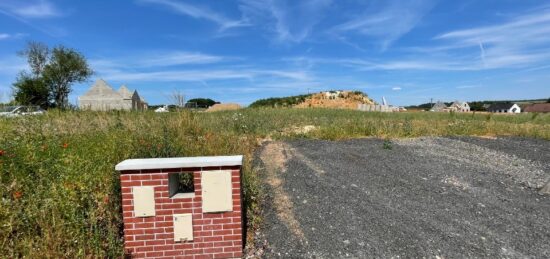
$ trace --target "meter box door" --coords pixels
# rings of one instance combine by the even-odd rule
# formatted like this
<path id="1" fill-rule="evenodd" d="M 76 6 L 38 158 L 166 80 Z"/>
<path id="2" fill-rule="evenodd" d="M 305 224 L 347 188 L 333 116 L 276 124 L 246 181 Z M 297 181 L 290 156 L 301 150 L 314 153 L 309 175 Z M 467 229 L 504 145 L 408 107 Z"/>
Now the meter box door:
<path id="1" fill-rule="evenodd" d="M 173 217 L 174 223 L 173 221 L 174 227 L 174 241 L 176 242 L 180 242 L 193 241 L 193 231 L 192 218 L 192 214 L 174 214 Z"/>
<path id="2" fill-rule="evenodd" d="M 231 182 L 232 178 L 230 170 L 222 170 L 220 171 L 204 171 L 201 173 L 202 195 L 203 208 L 202 209 L 204 213 L 220 212 L 233 211 L 232 192 L 232 184 Z"/>
<path id="3" fill-rule="evenodd" d="M 133 199 L 134 213 L 135 217 L 148 217 L 155 216 L 155 207 L 154 190 L 154 186 L 137 186 L 133 188 Z"/>

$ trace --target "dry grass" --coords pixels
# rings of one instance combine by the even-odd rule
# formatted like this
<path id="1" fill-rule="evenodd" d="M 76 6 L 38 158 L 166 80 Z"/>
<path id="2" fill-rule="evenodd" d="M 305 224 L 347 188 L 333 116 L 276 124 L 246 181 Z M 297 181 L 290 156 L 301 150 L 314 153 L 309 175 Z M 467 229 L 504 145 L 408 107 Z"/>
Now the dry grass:
<path id="1" fill-rule="evenodd" d="M 322 109 L 241 109 L 243 110 L 208 113 L 183 112 L 166 114 L 118 112 L 101 113 L 87 112 L 61 112 L 51 111 L 45 116 L 0 119 L 0 255 L 9 258 L 29 257 L 33 258 L 120 257 L 123 251 L 122 246 L 119 181 L 113 166 L 124 159 L 143 157 L 161 157 L 244 154 L 246 159 L 243 171 L 245 205 L 249 215 L 248 225 L 254 226 L 261 220 L 256 216 L 260 199 L 258 177 L 251 168 L 252 153 L 262 138 L 282 139 L 303 137 L 327 139 L 339 139 L 371 136 L 387 138 L 429 136 L 470 135 L 486 136 L 507 135 L 535 137 L 550 140 L 550 115 L 493 116 L 489 114 L 417 113 L 368 113 L 355 111 Z M 287 130 L 306 126 L 312 129 L 307 131 Z"/>

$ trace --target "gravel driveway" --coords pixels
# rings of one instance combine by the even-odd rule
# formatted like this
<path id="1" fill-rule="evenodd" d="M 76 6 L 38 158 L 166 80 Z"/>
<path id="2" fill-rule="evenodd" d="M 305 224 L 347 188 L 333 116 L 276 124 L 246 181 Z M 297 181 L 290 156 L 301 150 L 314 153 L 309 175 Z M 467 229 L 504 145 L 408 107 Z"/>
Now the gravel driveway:
<path id="1" fill-rule="evenodd" d="M 257 245 L 265 247 L 263 256 L 268 258 L 277 257 L 293 258 L 392 257 L 462 258 L 467 257 L 550 258 L 550 195 L 538 193 L 550 178 L 550 141 L 516 138 L 487 139 L 463 137 L 458 138 L 420 138 L 385 142 L 379 139 L 360 139 L 345 141 L 300 140 L 288 142 L 272 142 L 265 144 L 259 152 L 256 161 L 265 186 L 264 224 L 257 237 Z"/>

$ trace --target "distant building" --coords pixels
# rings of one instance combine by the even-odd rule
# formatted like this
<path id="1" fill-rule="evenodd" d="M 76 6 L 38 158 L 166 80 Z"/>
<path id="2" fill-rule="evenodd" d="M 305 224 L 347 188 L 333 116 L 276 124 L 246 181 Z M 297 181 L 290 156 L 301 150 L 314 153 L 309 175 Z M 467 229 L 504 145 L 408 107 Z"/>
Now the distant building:
<path id="1" fill-rule="evenodd" d="M 458 112 L 468 112 L 470 111 L 470 107 L 468 103 L 466 102 L 458 101 L 454 101 L 449 108 L 450 110 Z"/>
<path id="2" fill-rule="evenodd" d="M 550 103 L 538 103 L 536 104 L 532 104 L 525 107 L 524 108 L 524 112 L 538 112 L 545 113 L 550 112 Z"/>
<path id="3" fill-rule="evenodd" d="M 434 104 L 434 105 L 430 110 L 430 111 L 437 112 L 442 112 L 447 111 L 449 110 L 446 104 L 443 102 L 438 101 L 438 102 Z"/>
<path id="4" fill-rule="evenodd" d="M 513 103 L 497 103 L 490 105 L 487 109 L 487 111 L 497 113 L 520 113 L 521 111 L 521 109 L 517 104 Z"/>
<path id="5" fill-rule="evenodd" d="M 140 97 L 137 91 L 131 91 L 124 85 L 121 86 L 118 91 L 116 91 L 102 79 L 98 79 L 85 94 L 79 97 L 79 108 L 83 110 L 105 111 L 112 110 L 142 110 L 147 109 L 147 104 L 144 99 Z"/>

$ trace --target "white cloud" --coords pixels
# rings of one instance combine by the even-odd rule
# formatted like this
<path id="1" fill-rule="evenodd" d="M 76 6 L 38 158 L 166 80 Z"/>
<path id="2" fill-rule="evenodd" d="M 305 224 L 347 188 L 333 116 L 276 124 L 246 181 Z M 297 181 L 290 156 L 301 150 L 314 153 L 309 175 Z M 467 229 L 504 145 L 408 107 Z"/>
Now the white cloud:
<path id="1" fill-rule="evenodd" d="M 550 7 L 542 7 L 532 13 L 518 16 L 503 22 L 502 24 L 490 26 L 486 26 L 453 31 L 442 34 L 435 37 L 435 40 L 446 41 L 447 45 L 443 47 L 449 51 L 480 47 L 479 48 L 480 53 L 478 61 L 488 68 L 517 67 L 538 63 L 542 61 L 547 61 L 550 57 L 549 53 L 550 47 Z"/>
<path id="2" fill-rule="evenodd" d="M 192 5 L 188 3 L 183 2 L 179 2 L 171 0 L 138 0 L 139 3 L 145 3 L 161 5 L 167 7 L 171 9 L 175 12 L 181 14 L 197 19 L 204 19 L 216 23 L 220 26 L 220 30 L 223 30 L 235 27 L 249 26 L 246 22 L 242 20 L 233 20 L 228 18 L 221 14 L 211 10 L 209 8 Z"/>
<path id="3" fill-rule="evenodd" d="M 297 80 L 308 80 L 309 76 L 305 72 L 295 71 L 261 70 L 225 69 L 205 69 L 199 70 L 176 70 L 149 72 L 138 72 L 122 70 L 116 71 L 98 71 L 99 75 L 109 80 L 114 80 L 130 82 L 134 81 L 157 82 L 196 82 L 222 80 L 247 80 L 252 81 L 258 78 L 266 79 L 267 78 L 283 78 Z"/>
<path id="4" fill-rule="evenodd" d="M 0 33 L 0 40 L 14 39 L 18 39 L 27 36 L 27 34 L 22 33 L 10 34 L 4 33 Z"/>
<path id="5" fill-rule="evenodd" d="M 392 87 L 393 92 L 394 91 L 399 91 L 403 89 L 400 87 Z"/>
<path id="6" fill-rule="evenodd" d="M 330 5 L 332 0 L 309 0 L 295 1 L 283 0 L 279 1 L 269 0 L 241 0 L 240 8 L 244 15 L 247 19 L 261 25 L 268 24 L 268 28 L 275 33 L 278 41 L 283 42 L 293 42 L 297 43 L 301 42 L 311 35 L 314 27 L 323 17 L 323 13 Z"/>
<path id="7" fill-rule="evenodd" d="M 421 20 L 435 5 L 433 0 L 404 1 L 394 0 L 389 1 L 384 1 L 386 4 L 380 8 L 372 8 L 359 16 L 342 24 L 336 26 L 331 30 L 333 33 L 340 34 L 348 32 L 356 32 L 377 39 L 384 50 L 388 48 L 391 44 L 413 29 Z"/>
<path id="8" fill-rule="evenodd" d="M 20 17 L 29 18 L 47 18 L 52 17 L 61 16 L 62 14 L 51 2 L 46 0 L 24 1 L 3 0 L 0 4 L 0 9 L 4 9 Z"/>

